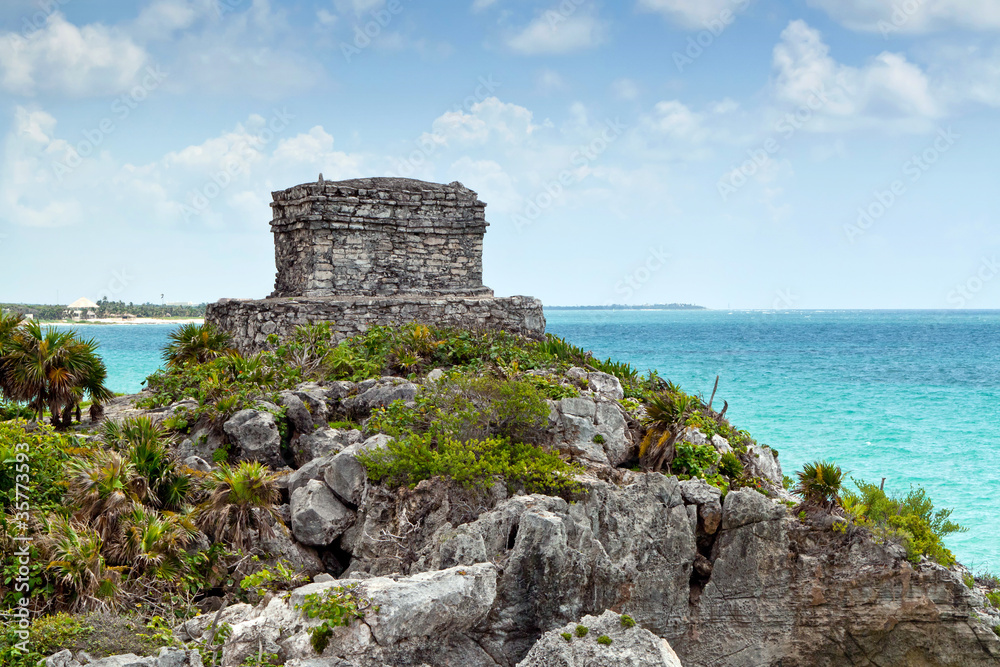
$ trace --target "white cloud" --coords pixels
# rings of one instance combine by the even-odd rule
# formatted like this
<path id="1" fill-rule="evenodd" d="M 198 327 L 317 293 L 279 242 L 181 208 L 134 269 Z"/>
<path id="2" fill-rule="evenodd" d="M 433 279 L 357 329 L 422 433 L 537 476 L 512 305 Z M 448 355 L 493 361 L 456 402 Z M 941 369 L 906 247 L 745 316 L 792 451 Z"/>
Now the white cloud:
<path id="1" fill-rule="evenodd" d="M 133 23 L 130 31 L 134 37 L 147 40 L 169 39 L 175 31 L 188 29 L 201 17 L 217 11 L 213 3 L 202 0 L 157 0 L 144 8 Z"/>
<path id="2" fill-rule="evenodd" d="M 593 14 L 580 10 L 567 15 L 555 10 L 548 10 L 521 30 L 507 39 L 507 46 L 515 52 L 524 55 L 555 54 L 563 54 L 595 47 L 603 41 L 606 32 L 604 24 Z"/>
<path id="3" fill-rule="evenodd" d="M 430 140 L 440 144 L 481 145 L 493 139 L 497 139 L 508 144 L 517 144 L 525 142 L 538 128 L 533 122 L 533 113 L 524 107 L 511 103 L 504 103 L 494 96 L 472 105 L 469 112 L 461 111 L 446 112 L 432 123 L 432 133 L 425 136 Z"/>
<path id="4" fill-rule="evenodd" d="M 622 78 L 612 82 L 612 90 L 616 97 L 623 100 L 635 100 L 639 95 L 639 86 L 634 80 L 627 78 Z"/>
<path id="5" fill-rule="evenodd" d="M 540 71 L 536 78 L 536 85 L 540 92 L 545 93 L 549 93 L 568 89 L 567 83 L 559 73 L 553 70 L 547 68 Z"/>
<path id="6" fill-rule="evenodd" d="M 703 115 L 695 112 L 679 101 L 662 101 L 656 104 L 651 114 L 647 115 L 644 121 L 644 127 L 656 133 L 667 135 L 673 138 L 694 142 L 700 142 L 707 138 L 709 132 L 703 125 Z"/>
<path id="7" fill-rule="evenodd" d="M 120 31 L 98 24 L 87 25 L 80 28 L 66 21 L 61 13 L 56 12 L 48 17 L 44 27 L 25 37 L 12 33 L 0 34 L 0 86 L 12 93 L 29 96 L 44 92 L 63 94 L 76 97 L 97 96 L 119 93 L 131 86 L 134 78 L 147 64 L 148 57 L 145 51 Z"/>
<path id="8" fill-rule="evenodd" d="M 730 18 L 726 23 L 731 21 L 731 15 L 746 8 L 751 0 L 639 0 L 638 5 L 639 9 L 661 13 L 671 21 L 685 28 L 698 29 L 705 29 L 709 23 L 718 21 L 729 11 Z"/>
<path id="9" fill-rule="evenodd" d="M 494 5 L 498 0 L 474 0 L 472 7 L 472 11 L 479 12 L 484 10 Z"/>
<path id="10" fill-rule="evenodd" d="M 956 26 L 976 30 L 994 30 L 1000 28 L 1000 4 L 993 0 L 807 0 L 810 5 L 824 10 L 833 18 L 847 27 L 860 31 L 881 32 L 887 36 L 897 33 L 920 33 L 941 30 Z"/>
<path id="11" fill-rule="evenodd" d="M 900 54 L 883 52 L 862 67 L 852 67 L 838 63 L 829 54 L 829 48 L 822 40 L 820 33 L 801 20 L 789 23 L 773 53 L 775 98 L 780 102 L 799 107 L 808 107 L 816 116 L 843 121 L 838 124 L 815 124 L 816 129 L 833 129 L 859 125 L 870 125 L 885 121 L 913 121 L 913 125 L 926 128 L 924 121 L 943 115 L 943 108 L 932 92 L 930 82 L 924 71 Z"/>

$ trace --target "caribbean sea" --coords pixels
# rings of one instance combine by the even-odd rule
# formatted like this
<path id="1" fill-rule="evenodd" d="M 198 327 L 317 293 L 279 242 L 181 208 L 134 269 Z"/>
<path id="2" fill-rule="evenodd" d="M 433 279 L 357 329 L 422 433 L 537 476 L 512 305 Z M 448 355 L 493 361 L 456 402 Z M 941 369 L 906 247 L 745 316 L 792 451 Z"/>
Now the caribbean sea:
<path id="1" fill-rule="evenodd" d="M 960 561 L 974 570 L 1000 572 L 1000 522 L 997 508 L 1000 488 L 1000 311 L 580 311 L 546 310 L 549 331 L 601 356 L 629 362 L 640 370 L 654 368 L 690 393 L 710 394 L 717 374 L 720 378 L 715 408 L 728 401 L 728 418 L 777 451 L 785 474 L 792 476 L 806 461 L 833 459 L 855 477 L 878 482 L 884 477 L 887 491 L 906 492 L 912 484 L 925 487 L 937 506 L 954 508 L 953 518 L 970 530 L 946 538 Z M 146 376 L 160 366 L 161 349 L 176 324 L 77 327 L 83 336 L 96 338 L 109 370 L 109 387 L 118 392 L 137 392 Z"/>

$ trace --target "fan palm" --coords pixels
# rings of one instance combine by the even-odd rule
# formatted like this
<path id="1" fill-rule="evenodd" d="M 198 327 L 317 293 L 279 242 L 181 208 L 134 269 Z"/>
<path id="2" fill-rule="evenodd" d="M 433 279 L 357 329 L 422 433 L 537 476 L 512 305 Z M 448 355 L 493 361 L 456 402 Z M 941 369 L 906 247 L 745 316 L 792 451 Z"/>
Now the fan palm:
<path id="1" fill-rule="evenodd" d="M 203 363 L 224 355 L 233 352 L 231 335 L 209 323 L 199 324 L 189 323 L 181 326 L 169 334 L 169 342 L 163 352 L 163 360 L 172 368 L 194 363 Z"/>
<path id="2" fill-rule="evenodd" d="M 2 359 L 5 393 L 9 399 L 28 402 L 40 420 L 47 407 L 50 412 L 53 425 L 59 428 L 68 427 L 73 408 L 77 409 L 86 394 L 98 405 L 113 397 L 113 393 L 104 385 L 107 375 L 106 367 L 96 352 L 98 346 L 95 340 L 79 340 L 75 331 L 60 331 L 50 327 L 43 329 L 38 322 L 29 322 L 14 330 L 5 345 L 5 352 Z"/>
<path id="3" fill-rule="evenodd" d="M 148 497 L 149 491 L 147 480 L 137 473 L 135 465 L 117 452 L 103 449 L 89 458 L 73 460 L 67 465 L 69 498 L 79 505 L 78 517 L 94 526 L 102 539 L 109 539 L 117 532 L 120 517 L 131 509 L 132 504 Z"/>
<path id="4" fill-rule="evenodd" d="M 267 517 L 276 518 L 275 505 L 280 497 L 275 474 L 258 462 L 241 462 L 236 468 L 223 463 L 213 471 L 205 484 L 209 490 L 209 496 L 199 508 L 198 524 L 206 533 L 213 534 L 216 540 L 225 540 L 232 543 L 238 548 L 245 547 L 253 530 L 264 536 L 274 535 Z"/>
<path id="5" fill-rule="evenodd" d="M 108 567 L 102 554 L 104 543 L 97 531 L 65 519 L 59 519 L 49 532 L 46 542 L 52 557 L 47 568 L 54 572 L 57 581 L 74 597 L 73 607 L 77 610 L 87 610 L 105 606 L 112 601 L 118 590 L 118 571 Z"/>
<path id="6" fill-rule="evenodd" d="M 840 500 L 839 496 L 845 475 L 839 466 L 827 461 L 819 461 L 805 464 L 802 471 L 797 473 L 798 481 L 795 490 L 808 502 L 830 509 Z"/>
<path id="7" fill-rule="evenodd" d="M 687 395 L 679 391 L 670 391 L 677 388 L 670 385 L 667 391 L 652 395 L 646 400 L 647 420 L 647 432 L 640 446 L 640 460 L 644 468 L 657 472 L 673 458 L 676 440 L 684 430 L 686 420 L 691 413 L 699 407 L 700 401 L 695 397 Z"/>
<path id="8" fill-rule="evenodd" d="M 122 534 L 113 552 L 121 562 L 130 564 L 138 572 L 152 571 L 162 577 L 168 578 L 182 569 L 178 556 L 189 545 L 193 535 L 185 526 L 178 515 L 170 514 L 165 515 L 135 503 L 129 512 L 122 516 Z"/>

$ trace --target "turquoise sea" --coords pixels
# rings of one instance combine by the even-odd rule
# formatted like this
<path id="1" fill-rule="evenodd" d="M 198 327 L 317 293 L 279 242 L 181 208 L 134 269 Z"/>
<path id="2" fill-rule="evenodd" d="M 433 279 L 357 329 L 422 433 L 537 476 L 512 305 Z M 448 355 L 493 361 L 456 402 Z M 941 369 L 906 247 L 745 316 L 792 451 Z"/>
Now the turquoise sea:
<path id="1" fill-rule="evenodd" d="M 548 310 L 548 330 L 600 355 L 626 361 L 643 370 L 654 368 L 692 393 L 710 394 L 716 375 L 721 377 L 715 404 L 729 403 L 728 417 L 776 450 L 787 475 L 809 460 L 834 459 L 854 476 L 878 482 L 884 476 L 887 490 L 906 491 L 912 483 L 925 486 L 938 506 L 955 508 L 953 518 L 969 528 L 967 533 L 950 536 L 947 542 L 962 562 L 974 570 L 1000 571 L 1000 535 L 997 511 L 1000 488 L 1000 311 L 560 311 Z M 136 392 L 145 376 L 160 366 L 159 352 L 174 325 L 92 326 L 79 327 L 83 335 L 98 339 L 110 372 L 109 386 L 116 391 Z"/>

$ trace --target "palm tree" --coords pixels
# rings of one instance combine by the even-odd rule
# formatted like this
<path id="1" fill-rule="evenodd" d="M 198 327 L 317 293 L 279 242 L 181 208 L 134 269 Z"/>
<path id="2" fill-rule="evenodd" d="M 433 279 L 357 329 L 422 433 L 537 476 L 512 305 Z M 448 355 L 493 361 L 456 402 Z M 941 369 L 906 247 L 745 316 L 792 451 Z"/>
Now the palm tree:
<path id="1" fill-rule="evenodd" d="M 273 536 L 273 530 L 267 520 L 267 515 L 277 518 L 274 506 L 278 501 L 279 493 L 275 474 L 258 462 L 242 462 L 235 468 L 223 463 L 211 473 L 206 485 L 210 494 L 198 510 L 198 524 L 205 532 L 213 535 L 217 541 L 224 540 L 232 543 L 238 548 L 245 547 L 253 530 L 264 536 Z"/>
<path id="2" fill-rule="evenodd" d="M 73 607 L 77 610 L 87 610 L 105 606 L 112 602 L 118 591 L 118 570 L 108 567 L 102 554 L 104 543 L 99 534 L 94 530 L 65 519 L 59 519 L 49 533 L 45 541 L 52 557 L 47 568 L 55 573 L 57 581 L 74 599 Z"/>
<path id="3" fill-rule="evenodd" d="M 116 451 L 100 450 L 89 458 L 70 461 L 67 465 L 68 487 L 68 497 L 79 506 L 78 517 L 95 527 L 100 537 L 105 540 L 112 538 L 117 532 L 120 517 L 131 509 L 132 505 L 148 497 L 149 491 L 147 480 L 137 473 L 134 464 Z"/>
<path id="4" fill-rule="evenodd" d="M 839 495 L 845 475 L 840 467 L 831 462 L 825 461 L 804 464 L 802 471 L 797 473 L 798 481 L 795 489 L 806 501 L 831 510 L 840 499 Z"/>
<path id="5" fill-rule="evenodd" d="M 107 377 L 106 367 L 96 352 L 98 345 L 94 340 L 79 340 L 75 331 L 62 331 L 49 327 L 43 330 L 39 322 L 28 322 L 15 330 L 6 344 L 6 351 L 2 358 L 5 394 L 9 399 L 27 402 L 41 421 L 45 408 L 49 409 L 53 425 L 59 428 L 69 427 L 73 409 L 78 410 L 82 400 L 86 394 L 98 405 L 112 398 L 113 394 L 104 384 Z"/>
<path id="6" fill-rule="evenodd" d="M 232 345 L 232 336 L 228 333 L 209 323 L 205 323 L 200 325 L 191 323 L 180 326 L 169 335 L 169 344 L 164 348 L 163 359 L 170 368 L 186 365 L 192 363 L 203 363 L 224 355 L 234 352 Z"/>

